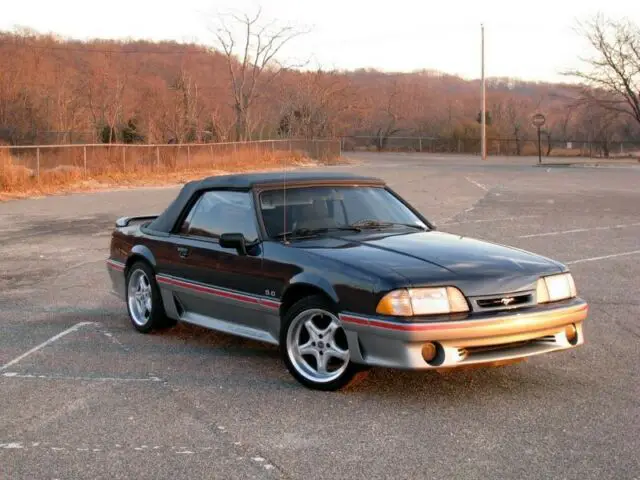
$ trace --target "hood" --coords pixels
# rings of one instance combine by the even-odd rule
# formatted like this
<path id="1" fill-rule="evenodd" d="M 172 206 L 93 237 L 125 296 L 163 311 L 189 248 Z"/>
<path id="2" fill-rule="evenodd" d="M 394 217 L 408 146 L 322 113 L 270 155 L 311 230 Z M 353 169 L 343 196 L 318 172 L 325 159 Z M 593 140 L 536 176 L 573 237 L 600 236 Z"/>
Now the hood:
<path id="1" fill-rule="evenodd" d="M 382 272 L 394 273 L 396 278 L 400 277 L 405 286 L 455 285 L 467 295 L 488 295 L 535 289 L 535 283 L 541 275 L 564 271 L 563 265 L 540 255 L 510 247 L 467 237 L 434 231 L 403 234 L 363 232 L 355 235 L 324 237 L 293 243 L 298 247 L 361 269 L 366 269 L 380 276 Z"/>

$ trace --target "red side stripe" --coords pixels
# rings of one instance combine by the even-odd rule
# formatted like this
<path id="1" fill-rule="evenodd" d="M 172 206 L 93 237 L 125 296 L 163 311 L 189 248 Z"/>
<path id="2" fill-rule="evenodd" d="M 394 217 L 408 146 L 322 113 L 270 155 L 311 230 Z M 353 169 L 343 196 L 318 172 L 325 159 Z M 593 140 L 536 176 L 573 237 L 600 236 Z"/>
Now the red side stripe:
<path id="1" fill-rule="evenodd" d="M 345 315 L 341 314 L 340 319 L 345 322 L 360 325 L 369 325 L 369 320 L 365 318 L 360 317 L 356 317 L 349 315 Z"/>
<path id="2" fill-rule="evenodd" d="M 280 307 L 280 302 L 265 299 L 261 299 L 260 302 L 263 305 L 273 309 L 279 309 Z"/>
<path id="3" fill-rule="evenodd" d="M 254 304 L 259 304 L 258 300 L 255 298 L 220 290 L 210 287 L 177 280 L 172 278 L 162 277 L 157 277 L 158 282 L 181 287 L 226 298 L 229 298 Z"/>
<path id="4" fill-rule="evenodd" d="M 109 267 L 115 270 L 122 271 L 124 271 L 125 267 L 125 265 L 119 262 L 114 261 L 109 259 L 106 262 Z"/>
<path id="5" fill-rule="evenodd" d="M 461 328 L 468 327 L 468 324 L 462 325 L 447 324 L 446 326 L 435 324 L 402 324 L 393 322 L 376 320 L 371 318 L 355 317 L 348 315 L 341 315 L 340 317 L 344 322 L 358 325 L 373 326 L 385 329 L 399 331 L 423 331 L 436 330 L 444 328 L 448 329 L 451 328 Z"/>
<path id="6" fill-rule="evenodd" d="M 280 304 L 277 302 L 269 300 L 265 300 L 250 296 L 218 289 L 211 287 L 197 284 L 163 276 L 156 276 L 156 280 L 160 283 L 176 286 L 189 289 L 200 292 L 244 302 L 247 303 L 263 305 L 273 309 L 279 308 Z"/>

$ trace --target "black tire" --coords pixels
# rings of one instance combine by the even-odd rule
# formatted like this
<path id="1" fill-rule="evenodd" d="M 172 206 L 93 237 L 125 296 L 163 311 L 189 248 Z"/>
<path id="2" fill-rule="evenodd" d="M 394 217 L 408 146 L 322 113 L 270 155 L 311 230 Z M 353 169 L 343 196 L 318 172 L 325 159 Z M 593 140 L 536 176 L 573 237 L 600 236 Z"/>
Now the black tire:
<path id="1" fill-rule="evenodd" d="M 367 372 L 367 367 L 354 363 L 349 358 L 347 365 L 337 377 L 328 380 L 316 381 L 303 371 L 300 365 L 300 360 L 295 358 L 296 356 L 289 347 L 292 338 L 299 338 L 292 329 L 301 328 L 295 326 L 301 323 L 304 315 L 308 315 L 315 311 L 323 311 L 334 316 L 329 318 L 339 319 L 336 307 L 322 295 L 313 295 L 301 299 L 292 305 L 283 316 L 283 322 L 280 334 L 280 350 L 282 358 L 289 372 L 296 380 L 307 388 L 325 391 L 334 391 L 347 388 L 363 380 Z M 345 351 L 346 340 L 346 336 L 342 339 L 340 348 Z M 331 342 L 339 340 L 332 333 Z M 310 337 L 307 342 L 312 342 Z M 348 353 L 348 345 L 346 349 Z"/>
<path id="2" fill-rule="evenodd" d="M 136 330 L 142 333 L 149 333 L 154 330 L 157 330 L 169 327 L 175 324 L 174 320 L 168 318 L 166 314 L 157 282 L 155 278 L 155 272 L 149 264 L 143 261 L 136 261 L 127 271 L 125 290 L 126 294 L 126 301 L 127 309 L 131 323 Z M 148 281 L 151 304 L 151 308 L 147 316 L 146 313 L 141 315 L 136 301 L 130 301 L 130 283 L 139 281 L 142 275 Z"/>

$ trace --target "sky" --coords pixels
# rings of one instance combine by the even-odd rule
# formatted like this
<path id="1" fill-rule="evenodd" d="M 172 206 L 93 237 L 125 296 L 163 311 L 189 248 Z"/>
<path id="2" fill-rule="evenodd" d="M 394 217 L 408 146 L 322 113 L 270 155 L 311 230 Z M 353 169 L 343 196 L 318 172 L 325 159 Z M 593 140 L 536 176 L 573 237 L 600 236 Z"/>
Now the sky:
<path id="1" fill-rule="evenodd" d="M 481 63 L 481 23 L 485 25 L 485 69 L 487 77 L 510 77 L 536 81 L 568 81 L 560 72 L 579 65 L 579 56 L 589 56 L 587 46 L 576 30 L 577 22 L 587 20 L 598 13 L 617 19 L 624 17 L 640 23 L 640 2 L 629 0 L 533 0 L 529 1 L 477 0 L 435 1 L 431 0 L 321 0 L 317 1 L 293 0 L 111 0 L 104 2 L 80 0 L 4 0 L 0 10 L 0 30 L 11 30 L 16 27 L 29 27 L 41 33 L 52 33 L 77 39 L 103 38 L 167 40 L 213 45 L 216 18 L 229 11 L 253 13 L 261 6 L 263 20 L 292 25 L 309 32 L 287 45 L 280 55 L 280 61 L 291 63 L 305 62 L 308 68 L 339 69 L 373 68 L 388 71 L 436 70 L 469 78 L 479 78 Z"/>

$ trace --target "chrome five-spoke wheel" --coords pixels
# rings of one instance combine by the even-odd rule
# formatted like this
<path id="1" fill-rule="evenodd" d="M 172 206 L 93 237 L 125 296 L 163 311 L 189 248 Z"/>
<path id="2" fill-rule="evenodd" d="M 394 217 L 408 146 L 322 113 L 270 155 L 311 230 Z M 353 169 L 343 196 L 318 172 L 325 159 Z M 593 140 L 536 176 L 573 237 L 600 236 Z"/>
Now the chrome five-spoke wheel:
<path id="1" fill-rule="evenodd" d="M 289 356 L 293 365 L 300 374 L 309 380 L 315 382 L 330 382 L 339 377 L 346 369 L 349 363 L 349 352 L 345 334 L 336 316 L 331 313 L 321 309 L 312 309 L 301 312 L 292 322 L 287 337 L 287 347 Z"/>
<path id="2" fill-rule="evenodd" d="M 141 269 L 137 269 L 130 274 L 128 285 L 128 303 L 131 317 L 134 323 L 140 326 L 146 325 L 151 317 L 152 309 L 152 300 L 151 283 L 145 272 Z"/>
<path id="3" fill-rule="evenodd" d="M 346 333 L 340 321 L 334 304 L 321 295 L 312 295 L 299 300 L 289 307 L 283 317 L 283 324 L 280 335 L 281 352 L 286 366 L 291 374 L 301 383 L 310 388 L 325 390 L 337 390 L 354 382 L 357 373 L 359 378 L 363 378 L 363 366 L 354 364 L 351 357 Z"/>
<path id="4" fill-rule="evenodd" d="M 169 327 L 175 324 L 175 320 L 168 318 L 165 312 L 160 292 L 155 279 L 155 273 L 152 267 L 148 263 L 141 261 L 137 261 L 127 270 L 126 279 L 126 285 L 127 307 L 131 323 L 135 329 L 142 333 L 148 333 L 155 329 L 160 329 Z"/>

